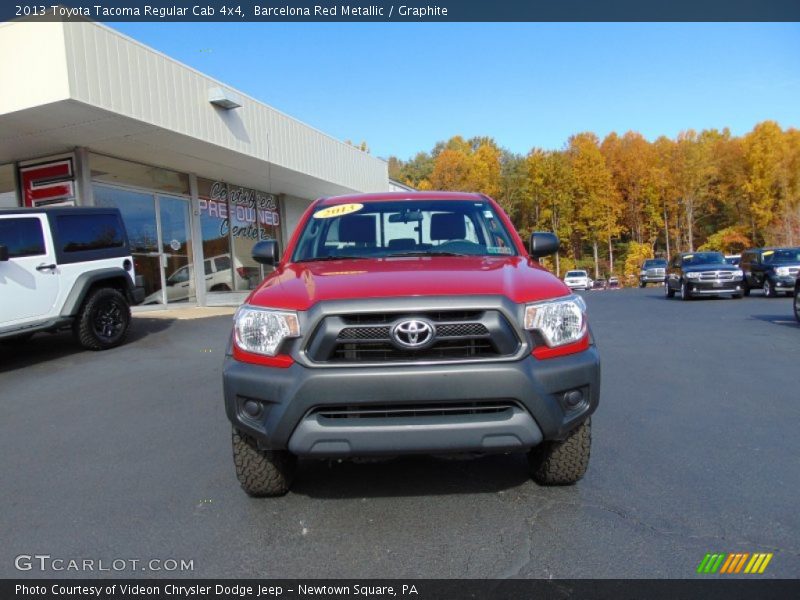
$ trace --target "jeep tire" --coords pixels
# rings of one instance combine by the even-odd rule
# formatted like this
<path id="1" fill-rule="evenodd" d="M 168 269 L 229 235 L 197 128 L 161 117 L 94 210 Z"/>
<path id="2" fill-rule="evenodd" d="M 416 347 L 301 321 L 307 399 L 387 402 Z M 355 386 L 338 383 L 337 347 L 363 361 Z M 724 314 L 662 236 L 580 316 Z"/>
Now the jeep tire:
<path id="1" fill-rule="evenodd" d="M 292 481 L 296 465 L 296 457 L 287 451 L 269 450 L 259 449 L 254 441 L 246 435 L 234 429 L 232 433 L 233 455 L 237 477 L 244 491 L 249 495 L 255 497 L 282 496 L 288 492 Z"/>
<path id="2" fill-rule="evenodd" d="M 116 289 L 108 287 L 102 287 L 90 291 L 77 317 L 73 328 L 74 334 L 80 344 L 85 348 L 96 351 L 108 349 L 117 346 L 123 342 L 127 334 L 131 319 L 130 307 L 124 295 Z"/>
<path id="3" fill-rule="evenodd" d="M 528 457 L 532 478 L 538 483 L 544 485 L 570 485 L 575 483 L 583 477 L 588 467 L 590 457 L 591 439 L 591 420 L 587 419 L 571 432 L 565 440 L 544 442 L 530 451 Z"/>

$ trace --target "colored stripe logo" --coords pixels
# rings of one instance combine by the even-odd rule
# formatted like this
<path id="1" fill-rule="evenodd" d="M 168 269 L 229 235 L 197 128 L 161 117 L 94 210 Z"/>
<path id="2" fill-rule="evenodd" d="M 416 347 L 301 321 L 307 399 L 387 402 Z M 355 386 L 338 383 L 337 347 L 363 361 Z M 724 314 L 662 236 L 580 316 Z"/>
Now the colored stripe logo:
<path id="1" fill-rule="evenodd" d="M 698 566 L 696 570 L 698 574 L 762 574 L 766 569 L 773 556 L 773 553 L 707 553 Z"/>

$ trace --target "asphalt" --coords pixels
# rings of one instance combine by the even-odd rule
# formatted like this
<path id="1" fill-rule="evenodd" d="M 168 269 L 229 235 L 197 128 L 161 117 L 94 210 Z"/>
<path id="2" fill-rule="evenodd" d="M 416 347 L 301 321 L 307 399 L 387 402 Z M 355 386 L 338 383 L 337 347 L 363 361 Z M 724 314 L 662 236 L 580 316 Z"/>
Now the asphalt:
<path id="1" fill-rule="evenodd" d="M 604 360 L 601 405 L 593 420 L 592 459 L 587 477 L 574 487 L 543 488 L 529 480 L 524 459 L 516 454 L 460 460 L 424 457 L 374 463 L 302 462 L 292 493 L 280 499 L 250 499 L 239 488 L 232 465 L 229 428 L 221 401 L 221 365 L 231 316 L 186 319 L 138 314 L 129 344 L 100 354 L 78 350 L 67 335 L 39 335 L 22 347 L 0 347 L 0 577 L 85 576 L 93 573 L 17 571 L 13 562 L 19 554 L 44 554 L 63 559 L 172 559 L 193 561 L 193 572 L 171 573 L 122 570 L 122 576 L 251 577 L 610 577 L 691 577 L 706 552 L 774 552 L 764 577 L 799 577 L 800 547 L 798 427 L 800 423 L 799 325 L 793 321 L 789 298 L 665 300 L 659 287 L 586 293 L 591 321 Z"/>

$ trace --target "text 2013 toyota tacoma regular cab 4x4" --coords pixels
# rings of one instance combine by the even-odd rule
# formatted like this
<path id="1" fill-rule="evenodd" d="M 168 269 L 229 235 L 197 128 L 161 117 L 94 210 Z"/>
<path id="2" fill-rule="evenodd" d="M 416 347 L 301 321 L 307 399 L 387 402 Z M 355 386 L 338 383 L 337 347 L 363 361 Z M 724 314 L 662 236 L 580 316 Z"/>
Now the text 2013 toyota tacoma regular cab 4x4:
<path id="1" fill-rule="evenodd" d="M 510 221 L 495 202 L 486 196 L 466 193 L 420 192 L 345 196 L 318 200 L 306 211 L 281 260 L 276 241 L 260 241 L 252 250 L 255 260 L 278 266 L 237 311 L 224 367 L 224 394 L 227 415 L 233 425 L 234 466 L 245 492 L 256 497 L 287 493 L 297 457 L 335 457 L 439 453 L 528 451 L 533 479 L 544 484 L 573 484 L 585 474 L 590 456 L 590 416 L 599 404 L 600 362 L 586 319 L 585 303 L 535 260 L 558 250 L 558 239 L 550 233 L 532 234 L 529 255 Z"/>

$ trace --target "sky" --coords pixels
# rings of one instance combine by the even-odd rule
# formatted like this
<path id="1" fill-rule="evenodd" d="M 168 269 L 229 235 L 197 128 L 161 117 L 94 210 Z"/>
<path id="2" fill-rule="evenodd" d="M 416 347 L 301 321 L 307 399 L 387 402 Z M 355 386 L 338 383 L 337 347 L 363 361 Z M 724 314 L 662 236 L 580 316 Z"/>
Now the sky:
<path id="1" fill-rule="evenodd" d="M 744 134 L 759 122 L 771 118 L 784 127 L 800 127 L 800 24 L 739 24 L 471 23 L 287 23 L 114 23 L 113 28 L 340 140 L 366 141 L 373 156 L 407 158 L 453 136 L 489 136 L 513 152 L 526 153 L 534 147 L 559 150 L 573 133 L 592 131 L 602 138 L 610 132 L 638 131 L 651 140 L 661 135 L 673 137 L 683 130 L 729 127 L 734 135 Z"/>

